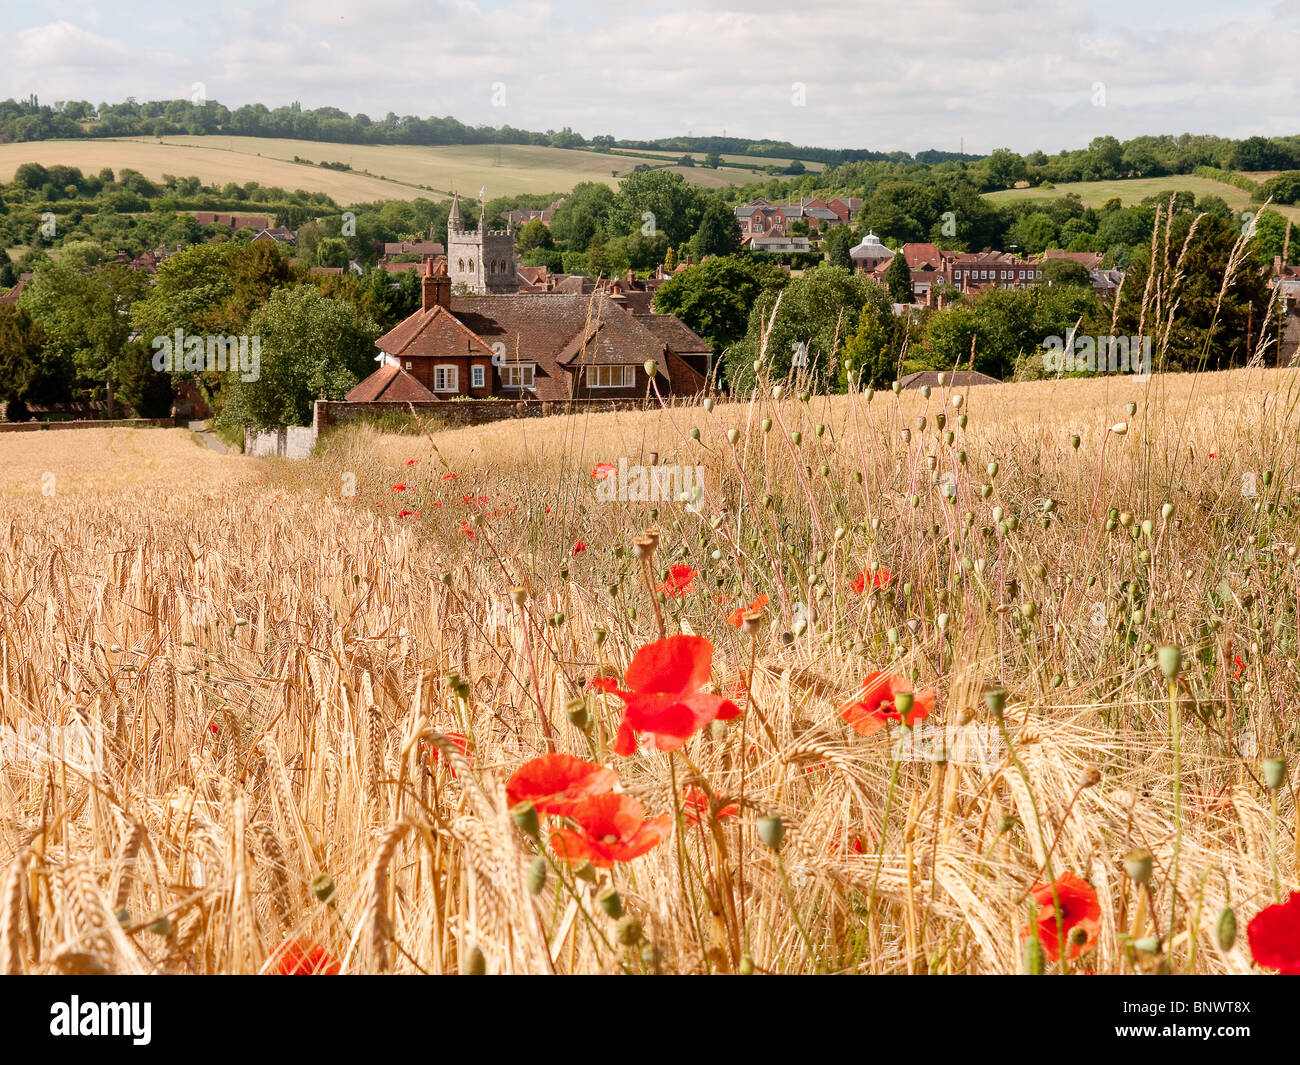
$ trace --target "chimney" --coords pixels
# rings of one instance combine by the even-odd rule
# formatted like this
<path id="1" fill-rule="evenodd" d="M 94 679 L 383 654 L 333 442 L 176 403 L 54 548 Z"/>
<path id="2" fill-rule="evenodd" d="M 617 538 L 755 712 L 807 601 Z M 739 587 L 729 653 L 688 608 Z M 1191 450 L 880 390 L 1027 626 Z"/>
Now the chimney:
<path id="1" fill-rule="evenodd" d="M 450 312 L 450 296 L 451 284 L 446 272 L 445 262 L 439 264 L 435 273 L 433 258 L 425 258 L 425 275 L 422 280 L 422 297 L 421 304 L 422 310 L 429 311 L 435 306 L 441 306 Z"/>

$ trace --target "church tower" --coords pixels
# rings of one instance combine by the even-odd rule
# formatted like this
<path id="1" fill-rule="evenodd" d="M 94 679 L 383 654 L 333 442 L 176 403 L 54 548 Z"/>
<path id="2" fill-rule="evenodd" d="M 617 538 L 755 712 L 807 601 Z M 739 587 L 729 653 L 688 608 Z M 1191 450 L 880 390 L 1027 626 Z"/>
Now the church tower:
<path id="1" fill-rule="evenodd" d="M 481 202 L 478 228 L 474 230 L 466 229 L 458 195 L 454 195 L 448 221 L 447 259 L 448 271 L 453 285 L 460 284 L 477 294 L 510 294 L 519 292 L 513 223 L 508 223 L 505 230 L 487 230 L 486 213 Z"/>

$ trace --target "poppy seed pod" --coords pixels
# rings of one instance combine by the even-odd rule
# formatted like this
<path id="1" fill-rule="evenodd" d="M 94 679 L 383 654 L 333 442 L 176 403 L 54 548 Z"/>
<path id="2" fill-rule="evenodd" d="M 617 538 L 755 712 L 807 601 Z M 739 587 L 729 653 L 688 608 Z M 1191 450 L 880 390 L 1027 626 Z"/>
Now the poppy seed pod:
<path id="1" fill-rule="evenodd" d="M 961 408 L 964 402 L 964 396 L 959 394 L 958 394 L 951 397 L 951 402 L 954 408 Z"/>
<path id="2" fill-rule="evenodd" d="M 754 975 L 755 967 L 752 955 L 744 954 L 741 959 L 739 969 L 739 975 Z"/>
<path id="3" fill-rule="evenodd" d="M 486 975 L 486 959 L 481 949 L 475 944 L 469 951 L 462 960 L 461 975 Z"/>
<path id="4" fill-rule="evenodd" d="M 1004 712 L 1007 696 L 1006 691 L 1000 688 L 994 688 L 984 692 L 984 702 L 990 713 L 997 719 L 1001 719 Z"/>
<path id="5" fill-rule="evenodd" d="M 1234 910 L 1231 906 L 1225 906 L 1216 920 L 1215 933 L 1217 942 L 1221 950 L 1225 953 L 1231 949 L 1235 943 L 1237 932 L 1237 922 Z"/>
<path id="6" fill-rule="evenodd" d="M 612 918 L 617 919 L 623 917 L 623 907 L 617 891 L 612 885 L 606 885 L 597 895 L 597 901 L 606 914 Z"/>
<path id="7" fill-rule="evenodd" d="M 771 431 L 773 424 L 772 419 L 768 418 L 764 418 L 761 423 L 762 432 L 767 433 Z"/>
<path id="8" fill-rule="evenodd" d="M 782 398 L 784 390 L 782 385 L 777 385 L 772 388 L 772 395 L 773 399 L 778 401 Z"/>
<path id="9" fill-rule="evenodd" d="M 321 902 L 326 903 L 333 897 L 335 890 L 335 882 L 329 874 L 323 873 L 314 876 L 310 883 L 310 889 L 315 897 Z"/>
<path id="10" fill-rule="evenodd" d="M 640 560 L 649 559 L 653 556 L 654 550 L 654 541 L 647 537 L 637 537 L 633 543 L 633 554 L 636 559 Z"/>
<path id="11" fill-rule="evenodd" d="M 1126 854 L 1123 859 L 1124 868 L 1127 876 L 1136 883 L 1145 884 L 1149 882 L 1153 866 L 1153 856 L 1149 851 L 1143 848 L 1135 848 Z"/>
<path id="12" fill-rule="evenodd" d="M 1129 428 L 1126 422 L 1118 422 L 1110 427 L 1110 432 L 1118 436 L 1124 436 Z"/>
<path id="13" fill-rule="evenodd" d="M 727 438 L 730 443 L 734 445 L 739 440 L 739 431 L 733 428 L 727 430 Z"/>
<path id="14" fill-rule="evenodd" d="M 1168 679 L 1175 679 L 1181 670 L 1181 651 L 1179 647 L 1172 645 L 1166 645 L 1159 648 L 1157 652 L 1157 660 L 1162 673 Z"/>
<path id="15" fill-rule="evenodd" d="M 631 914 L 626 914 L 618 918 L 615 928 L 615 938 L 621 945 L 630 947 L 635 946 L 643 940 L 643 926 L 640 920 Z"/>
<path id="16" fill-rule="evenodd" d="M 167 936 L 171 934 L 172 930 L 172 926 L 170 920 L 165 916 L 161 916 L 148 925 L 149 932 L 162 936 Z"/>
<path id="17" fill-rule="evenodd" d="M 566 711 L 568 719 L 575 727 L 581 730 L 585 730 L 589 722 L 589 716 L 585 702 L 581 697 L 577 697 L 568 704 Z"/>
<path id="18" fill-rule="evenodd" d="M 653 360 L 646 360 L 642 367 L 648 377 L 653 379 L 657 373 L 657 363 Z"/>
<path id="19" fill-rule="evenodd" d="M 545 857 L 538 856 L 532 861 L 526 874 L 526 884 L 528 892 L 535 896 L 539 895 L 545 886 L 548 874 L 548 869 Z"/>
<path id="20" fill-rule="evenodd" d="M 1285 758 L 1264 758 L 1261 763 L 1261 767 L 1266 785 L 1271 790 L 1276 791 L 1283 787 L 1287 778 L 1287 764 Z"/>
<path id="21" fill-rule="evenodd" d="M 784 837 L 784 825 L 782 819 L 778 816 L 764 816 L 757 819 L 757 829 L 760 840 L 767 847 L 775 852 L 780 852 Z"/>
<path id="22" fill-rule="evenodd" d="M 516 606 L 523 606 L 526 602 L 528 598 L 528 593 L 526 588 L 522 586 L 516 586 L 511 589 L 510 595 L 512 600 Z"/>
<path id="23" fill-rule="evenodd" d="M 914 704 L 914 693 L 910 692 L 897 692 L 893 698 L 894 707 L 905 722 L 913 708 Z"/>
<path id="24" fill-rule="evenodd" d="M 574 874 L 577 878 L 589 883 L 595 883 L 597 875 L 594 865 L 589 861 L 585 861 L 574 870 Z"/>
<path id="25" fill-rule="evenodd" d="M 924 385 L 921 390 L 922 392 L 922 398 L 929 399 L 932 391 L 929 385 Z"/>

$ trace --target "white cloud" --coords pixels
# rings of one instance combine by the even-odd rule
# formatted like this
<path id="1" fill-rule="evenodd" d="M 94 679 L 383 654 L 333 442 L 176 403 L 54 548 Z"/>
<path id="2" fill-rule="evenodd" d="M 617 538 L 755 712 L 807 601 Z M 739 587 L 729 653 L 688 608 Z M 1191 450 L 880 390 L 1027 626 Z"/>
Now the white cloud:
<path id="1" fill-rule="evenodd" d="M 0 95 L 103 99 L 179 97 L 193 80 L 204 80 L 210 96 L 232 107 L 251 102 L 361 108 L 373 117 L 388 113 L 453 115 L 462 121 L 642 137 L 726 132 L 817 145 L 915 150 L 931 147 L 988 151 L 997 146 L 1055 151 L 1109 132 L 1121 138 L 1147 133 L 1210 132 L 1233 136 L 1294 131 L 1294 56 L 1300 52 L 1300 22 L 1292 9 L 1257 0 L 1230 9 L 1187 0 L 1178 25 L 1162 26 L 1138 0 L 1104 0 L 1085 6 L 1057 1 L 1010 0 L 988 9 L 940 0 L 916 0 L 902 8 L 892 0 L 829 0 L 814 7 L 781 0 L 695 0 L 643 6 L 579 3 L 395 0 L 363 8 L 356 0 L 289 0 L 272 9 L 196 3 L 175 26 L 104 19 L 94 31 L 86 29 L 93 6 L 58 4 L 59 16 L 21 29 L 0 46 Z M 791 106 L 791 82 L 807 85 L 807 106 Z M 491 107 L 492 84 L 504 81 L 508 107 Z M 1105 84 L 1106 106 L 1093 107 L 1093 85 Z"/>

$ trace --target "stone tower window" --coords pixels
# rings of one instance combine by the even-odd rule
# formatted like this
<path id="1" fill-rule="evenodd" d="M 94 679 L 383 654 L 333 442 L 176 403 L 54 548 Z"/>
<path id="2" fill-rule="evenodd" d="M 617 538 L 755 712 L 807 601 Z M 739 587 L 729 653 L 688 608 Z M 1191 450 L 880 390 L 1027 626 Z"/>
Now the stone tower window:
<path id="1" fill-rule="evenodd" d="M 471 272 L 474 268 L 474 263 L 472 259 L 468 260 L 468 267 Z"/>
<path id="2" fill-rule="evenodd" d="M 465 263 L 463 258 L 458 259 L 458 271 L 464 272 L 465 268 Z"/>

